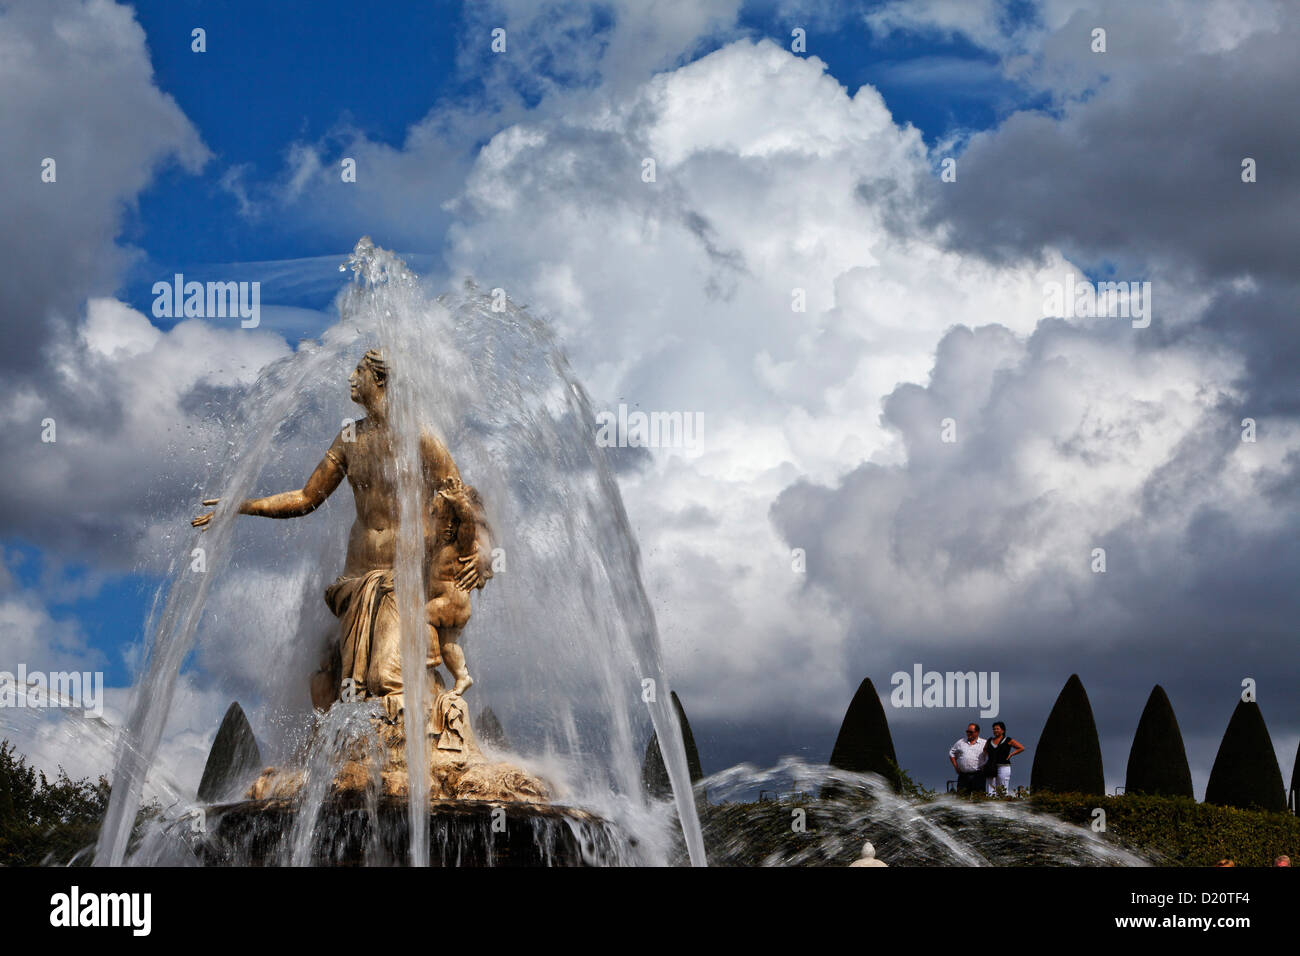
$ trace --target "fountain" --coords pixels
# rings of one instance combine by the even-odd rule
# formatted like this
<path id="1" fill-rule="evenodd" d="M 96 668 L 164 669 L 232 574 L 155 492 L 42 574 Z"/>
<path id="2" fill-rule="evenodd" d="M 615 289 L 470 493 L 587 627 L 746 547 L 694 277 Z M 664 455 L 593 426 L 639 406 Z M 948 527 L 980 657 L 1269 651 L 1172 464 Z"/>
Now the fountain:
<path id="1" fill-rule="evenodd" d="M 397 257 L 362 239 L 347 263 L 354 275 L 338 297 L 339 323 L 261 373 L 193 448 L 212 462 L 215 495 L 196 493 L 211 509 L 174 551 L 173 571 L 148 625 L 148 651 L 117 746 L 113 790 L 94 858 L 103 865 L 661 865 L 706 859 L 741 865 L 850 865 L 868 839 L 889 865 L 1141 865 L 1145 860 L 1092 833 L 1014 803 L 904 798 L 881 778 L 787 760 L 767 771 L 736 766 L 699 783 L 712 802 L 698 804 L 628 521 L 606 453 L 594 444 L 594 411 L 546 326 L 510 301 L 472 285 L 434 297 Z M 225 739 L 231 772 L 206 774 L 205 801 L 188 805 L 158 753 L 183 677 L 196 673 L 242 701 L 250 717 L 232 723 L 260 741 Z M 653 730 L 671 786 L 671 802 L 645 794 L 639 756 Z M 796 779 L 817 791 L 751 804 L 745 796 Z M 135 818 L 147 786 L 169 804 L 140 827 Z M 354 492 L 356 518 L 333 515 L 345 495 L 329 495 L 347 478 Z M 366 418 L 355 420 L 341 390 L 346 379 Z M 254 521 L 239 514 L 295 519 Z"/>
<path id="2" fill-rule="evenodd" d="M 340 323 L 264 371 L 222 423 L 226 441 L 214 485 L 185 554 L 202 554 L 202 573 L 178 556 L 166 595 L 150 624 L 149 653 L 121 737 L 110 804 L 96 851 L 96 863 L 320 864 L 667 863 L 682 840 L 692 864 L 705 862 L 696 809 L 635 545 L 609 464 L 594 440 L 590 403 L 544 325 L 503 297 L 482 294 L 473 284 L 434 299 L 399 258 L 362 238 L 348 262 L 354 277 L 337 299 Z M 281 629 L 263 682 L 267 721 L 284 727 L 277 760 L 230 800 L 162 816 L 130 847 L 132 827 L 186 661 L 223 648 L 249 652 L 264 635 L 222 631 L 235 576 L 288 583 L 239 609 L 256 626 L 298 608 L 296 625 Z M 677 812 L 647 800 L 640 789 L 638 722 L 643 708 L 662 742 Z M 346 477 L 357 507 L 341 575 L 326 587 L 339 535 L 314 513 Z M 517 755 L 484 750 L 474 731 L 469 704 L 487 692 L 495 712 L 514 720 Z M 277 524 L 261 572 L 234 557 L 239 514 L 299 520 Z M 320 462 L 300 490 L 253 496 L 285 462 L 306 455 Z M 365 418 L 341 420 L 330 388 L 361 352 L 348 380 Z M 311 676 L 282 672 L 300 647 L 320 646 L 321 662 Z M 279 688 L 305 683 L 313 710 L 286 699 Z M 322 602 L 335 620 L 322 622 Z"/>

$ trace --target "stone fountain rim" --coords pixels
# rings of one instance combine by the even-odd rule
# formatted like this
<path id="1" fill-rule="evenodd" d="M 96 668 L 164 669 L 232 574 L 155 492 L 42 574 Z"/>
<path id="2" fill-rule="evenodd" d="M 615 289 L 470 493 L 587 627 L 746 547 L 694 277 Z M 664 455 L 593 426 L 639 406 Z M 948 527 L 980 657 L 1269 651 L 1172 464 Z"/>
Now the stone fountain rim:
<path id="1" fill-rule="evenodd" d="M 606 825 L 609 821 L 588 809 L 561 804 L 514 801 L 469 799 L 435 799 L 429 801 L 428 812 L 431 816 L 475 815 L 499 808 L 508 809 L 512 814 L 521 812 L 526 816 L 575 819 L 589 824 Z M 289 797 L 272 797 L 261 799 L 250 799 L 207 805 L 204 811 L 219 815 L 245 812 L 297 812 L 301 807 L 301 800 Z M 349 794 L 328 798 L 321 807 L 322 811 L 331 809 L 354 810 L 367 809 L 369 802 L 363 795 Z M 376 801 L 380 810 L 407 809 L 408 801 L 399 797 L 383 796 Z"/>

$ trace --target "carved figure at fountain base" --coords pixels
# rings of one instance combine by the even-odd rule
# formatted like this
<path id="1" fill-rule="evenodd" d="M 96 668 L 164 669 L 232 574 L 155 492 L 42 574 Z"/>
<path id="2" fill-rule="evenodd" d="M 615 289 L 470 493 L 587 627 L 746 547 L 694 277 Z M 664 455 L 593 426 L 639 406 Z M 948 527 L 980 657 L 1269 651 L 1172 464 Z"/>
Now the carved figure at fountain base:
<path id="1" fill-rule="evenodd" d="M 546 803 L 552 798 L 552 789 L 544 780 L 513 764 L 488 759 L 478 746 L 462 696 L 443 689 L 440 677 L 434 673 L 434 703 L 424 725 L 425 752 L 429 775 L 429 796 L 431 800 L 465 799 L 498 802 Z M 385 698 L 333 704 L 337 707 L 363 709 L 371 731 L 347 739 L 328 791 L 334 796 L 372 791 L 386 797 L 407 797 L 410 788 L 407 762 L 407 714 L 404 709 L 391 719 L 385 708 Z M 267 767 L 248 790 L 247 798 L 257 800 L 295 797 L 306 783 L 306 770 Z M 317 724 L 316 735 L 329 731 L 328 717 Z"/>

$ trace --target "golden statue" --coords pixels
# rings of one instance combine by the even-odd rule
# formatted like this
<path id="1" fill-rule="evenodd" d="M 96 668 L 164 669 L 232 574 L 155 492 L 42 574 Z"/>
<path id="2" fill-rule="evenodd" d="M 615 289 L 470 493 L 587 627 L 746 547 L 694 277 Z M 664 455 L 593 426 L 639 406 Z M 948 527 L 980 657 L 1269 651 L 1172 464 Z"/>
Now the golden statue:
<path id="1" fill-rule="evenodd" d="M 391 718 L 402 709 L 400 634 L 394 594 L 394 569 L 399 511 L 393 471 L 393 441 L 387 418 L 388 367 L 381 352 L 373 349 L 366 353 L 349 379 L 352 399 L 365 409 L 366 417 L 342 429 L 302 489 L 243 501 L 237 513 L 275 518 L 306 516 L 322 504 L 346 476 L 354 494 L 356 509 L 343 573 L 325 593 L 326 601 L 342 629 L 338 660 L 312 678 L 313 704 L 324 710 L 336 699 L 383 699 Z M 468 593 L 492 577 L 490 533 L 477 492 L 462 482 L 456 464 L 443 444 L 426 432 L 421 435 L 420 456 L 430 509 L 425 525 L 427 618 L 430 631 L 428 668 L 444 663 L 455 679 L 452 693 L 461 694 L 473 684 L 458 639 L 472 611 Z M 206 527 L 214 513 L 210 512 L 193 519 L 194 527 Z M 204 505 L 216 505 L 219 499 L 206 499 Z"/>
<path id="2" fill-rule="evenodd" d="M 340 622 L 340 637 L 311 681 L 312 703 L 320 710 L 328 710 L 336 701 L 376 700 L 382 704 L 389 724 L 398 724 L 404 712 L 400 630 L 394 579 L 399 513 L 393 436 L 389 428 L 387 391 L 389 368 L 381 350 L 367 351 L 349 378 L 352 399 L 366 410 L 366 418 L 344 427 L 301 489 L 243 501 L 237 513 L 275 518 L 306 516 L 322 504 L 346 476 L 353 491 L 356 508 L 343 573 L 325 592 L 325 601 Z M 461 695 L 473 684 L 459 640 L 472 612 L 469 592 L 482 588 L 492 575 L 490 530 L 480 496 L 462 478 L 447 448 L 432 434 L 421 432 L 419 450 L 427 507 L 423 527 L 426 618 L 429 634 L 427 659 L 434 702 L 427 724 L 438 741 L 433 751 L 435 784 L 440 773 L 446 795 L 456 795 L 457 783 L 470 765 L 485 763 L 473 740 Z M 545 785 L 506 765 L 494 765 L 508 779 L 507 793 L 492 793 L 495 799 L 532 799 L 545 792 Z M 465 779 L 461 789 L 494 790 L 481 779 Z M 446 691 L 436 669 L 444 663 L 455 681 Z M 193 519 L 192 526 L 206 528 L 215 513 L 208 512 Z M 384 731 L 386 749 L 396 749 L 398 732 Z M 397 755 L 390 753 L 389 769 L 405 774 Z M 404 790 L 404 782 L 390 782 L 384 774 L 390 790 Z M 205 499 L 203 505 L 214 506 L 220 499 Z"/>

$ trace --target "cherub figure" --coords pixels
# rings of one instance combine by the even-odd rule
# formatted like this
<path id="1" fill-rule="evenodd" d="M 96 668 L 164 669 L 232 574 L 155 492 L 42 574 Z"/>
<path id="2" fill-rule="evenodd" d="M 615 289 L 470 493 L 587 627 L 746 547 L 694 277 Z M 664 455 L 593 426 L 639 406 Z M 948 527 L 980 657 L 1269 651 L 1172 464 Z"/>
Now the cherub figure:
<path id="1" fill-rule="evenodd" d="M 464 652 L 458 642 L 462 631 L 472 612 L 469 591 L 483 587 L 485 580 L 480 561 L 480 535 L 487 539 L 488 530 L 482 518 L 483 506 L 476 490 L 452 474 L 439 481 L 430 510 L 430 526 L 426 532 L 426 612 L 428 625 L 436 630 L 441 659 L 456 680 L 450 692 L 462 695 L 474 682 L 467 669 Z"/>

